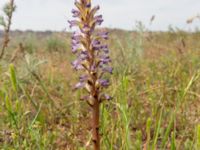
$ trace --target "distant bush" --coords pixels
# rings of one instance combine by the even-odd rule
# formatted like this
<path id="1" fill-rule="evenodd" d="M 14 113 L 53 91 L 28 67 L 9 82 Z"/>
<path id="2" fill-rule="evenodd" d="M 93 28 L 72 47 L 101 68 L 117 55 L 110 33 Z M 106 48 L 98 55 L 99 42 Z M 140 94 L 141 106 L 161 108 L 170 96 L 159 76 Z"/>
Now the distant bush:
<path id="1" fill-rule="evenodd" d="M 66 50 L 66 46 L 64 42 L 64 41 L 61 40 L 57 38 L 53 37 L 49 38 L 48 37 L 46 48 L 49 52 L 64 52 Z"/>
<path id="2" fill-rule="evenodd" d="M 114 67 L 116 71 L 117 72 L 119 73 L 124 72 L 134 73 L 138 71 L 140 63 L 143 61 L 144 49 L 144 42 L 145 38 L 144 38 L 146 30 L 147 30 L 144 25 L 140 22 L 136 22 L 135 30 L 136 31 L 131 33 L 129 32 L 128 32 L 123 36 L 124 37 L 119 39 L 117 35 L 114 40 L 118 43 L 115 46 L 116 51 L 113 55 L 115 61 L 116 60 L 114 63 Z"/>
<path id="3" fill-rule="evenodd" d="M 37 47 L 34 42 L 28 41 L 26 41 L 24 46 L 26 51 L 31 54 L 35 52 L 34 51 L 38 48 Z"/>
<path id="4" fill-rule="evenodd" d="M 24 40 L 23 42 L 24 48 L 27 53 L 31 54 L 37 51 L 38 47 L 39 47 L 38 42 L 36 35 L 32 33 L 28 33 L 28 34 Z"/>

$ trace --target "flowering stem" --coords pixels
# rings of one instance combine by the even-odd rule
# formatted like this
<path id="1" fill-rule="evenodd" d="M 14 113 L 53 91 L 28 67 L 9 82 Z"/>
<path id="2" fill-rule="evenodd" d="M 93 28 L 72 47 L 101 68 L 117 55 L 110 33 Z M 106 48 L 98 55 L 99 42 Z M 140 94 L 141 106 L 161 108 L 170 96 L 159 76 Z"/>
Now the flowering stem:
<path id="1" fill-rule="evenodd" d="M 75 0 L 75 4 L 77 8 L 72 10 L 73 17 L 78 19 L 69 21 L 70 27 L 75 27 L 79 29 L 73 33 L 72 38 L 72 51 L 77 57 L 72 64 L 73 68 L 77 71 L 79 71 L 82 73 L 79 79 L 80 81 L 75 85 L 74 89 L 78 89 L 80 88 L 85 89 L 85 96 L 81 99 L 84 100 L 88 103 L 92 110 L 92 117 L 91 121 L 92 131 L 92 138 L 94 150 L 100 150 L 100 136 L 99 131 L 100 125 L 99 121 L 100 115 L 100 103 L 104 100 L 110 100 L 111 98 L 109 95 L 105 94 L 103 90 L 109 86 L 109 80 L 104 78 L 104 74 L 108 73 L 112 74 L 112 69 L 109 65 L 111 61 L 109 56 L 109 52 L 108 47 L 104 42 L 108 39 L 108 32 L 95 32 L 95 27 L 102 24 L 103 20 L 101 15 L 96 15 L 97 11 L 99 10 L 99 6 L 91 7 L 91 0 Z"/>

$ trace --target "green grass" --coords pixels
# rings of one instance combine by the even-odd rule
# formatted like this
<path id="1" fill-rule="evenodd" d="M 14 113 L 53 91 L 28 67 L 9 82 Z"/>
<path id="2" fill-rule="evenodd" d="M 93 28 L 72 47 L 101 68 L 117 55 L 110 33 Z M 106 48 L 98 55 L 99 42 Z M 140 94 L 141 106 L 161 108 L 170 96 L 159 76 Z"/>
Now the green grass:
<path id="1" fill-rule="evenodd" d="M 138 32 L 129 32 L 117 30 L 112 30 L 109 43 L 111 50 L 112 64 L 114 67 L 114 72 L 110 79 L 112 84 L 107 91 L 114 97 L 112 101 L 104 102 L 101 108 L 101 144 L 103 150 L 139 150 L 143 149 L 152 150 L 160 149 L 183 150 L 200 150 L 200 55 L 199 32 L 194 34 L 182 32 L 150 33 L 143 28 L 138 27 Z M 44 36 L 43 40 L 37 40 L 37 34 L 34 34 L 33 44 L 31 42 L 31 38 L 29 37 L 26 56 L 17 58 L 11 65 L 9 61 L 14 49 L 18 44 L 26 35 L 13 37 L 11 45 L 7 51 L 6 60 L 0 61 L 0 149 L 11 150 L 11 149 L 42 150 L 66 149 L 73 150 L 82 150 L 91 149 L 90 118 L 90 109 L 85 102 L 79 100 L 81 92 L 74 93 L 71 88 L 75 82 L 77 77 L 71 68 L 70 63 L 73 58 L 71 53 L 69 44 L 70 38 L 69 34 L 65 35 L 57 33 L 55 37 L 51 35 Z M 181 44 L 183 39 L 186 45 Z"/>

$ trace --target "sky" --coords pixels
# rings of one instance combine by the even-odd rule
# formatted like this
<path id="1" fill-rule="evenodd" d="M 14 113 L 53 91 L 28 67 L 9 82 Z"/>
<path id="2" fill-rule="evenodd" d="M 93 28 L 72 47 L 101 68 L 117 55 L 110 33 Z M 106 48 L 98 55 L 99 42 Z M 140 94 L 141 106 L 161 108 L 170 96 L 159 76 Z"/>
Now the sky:
<path id="1" fill-rule="evenodd" d="M 200 14 L 200 0 L 93 0 L 93 5 L 99 4 L 102 9 L 98 13 L 103 14 L 104 20 L 103 27 L 118 28 L 132 30 L 135 28 L 136 21 L 141 21 L 148 29 L 153 30 L 167 30 L 169 26 L 176 27 L 186 30 L 192 30 L 199 26 L 200 28 L 200 20 L 193 21 L 193 24 L 187 24 L 186 21 L 187 19 L 196 15 Z M 71 19 L 71 9 L 74 8 L 74 0 L 16 0 L 17 9 L 14 15 L 12 29 L 27 30 L 52 30 L 61 31 L 66 29 L 69 30 L 67 21 Z M 9 0 L 0 0 L 0 8 L 2 8 L 4 3 Z M 155 15 L 154 23 L 150 25 L 150 20 L 153 15 Z"/>

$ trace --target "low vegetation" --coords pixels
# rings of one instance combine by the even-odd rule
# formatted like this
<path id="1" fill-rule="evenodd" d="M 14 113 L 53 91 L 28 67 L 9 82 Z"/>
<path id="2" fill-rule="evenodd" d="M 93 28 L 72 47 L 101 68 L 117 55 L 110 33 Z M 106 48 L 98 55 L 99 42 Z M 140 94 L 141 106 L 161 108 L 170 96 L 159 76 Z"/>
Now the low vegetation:
<path id="1" fill-rule="evenodd" d="M 110 77 L 112 84 L 107 91 L 112 94 L 113 100 L 102 104 L 101 109 L 101 129 L 100 127 L 102 149 L 171 149 L 183 149 L 187 150 L 194 149 L 198 150 L 200 143 L 200 129 L 199 125 L 200 119 L 200 90 L 199 78 L 200 76 L 199 65 L 200 44 L 196 41 L 200 41 L 200 33 L 188 33 L 180 31 L 174 32 L 147 32 L 142 33 L 117 30 L 110 30 L 110 36 L 109 44 L 111 51 L 112 64 L 115 68 L 112 77 Z M 49 52 L 46 48 L 46 42 L 35 38 L 34 43 L 41 45 L 31 53 L 25 49 L 25 55 L 18 54 L 11 66 L 9 61 L 18 44 L 15 40 L 23 41 L 23 37 L 26 33 L 21 34 L 21 36 L 13 36 L 18 33 L 12 33 L 13 37 L 4 60 L 0 62 L 0 98 L 1 102 L 0 109 L 0 145 L 1 149 L 90 149 L 90 128 L 87 123 L 90 118 L 89 107 L 86 103 L 79 100 L 80 94 L 72 92 L 72 87 L 77 79 L 72 71 L 70 63 L 73 59 L 70 49 L 70 33 L 58 33 L 54 34 L 55 38 L 65 44 L 66 50 L 61 53 L 58 51 Z M 43 33 L 35 33 L 36 37 L 43 35 L 43 39 L 49 39 L 51 35 Z M 141 55 L 139 59 L 136 56 L 136 51 L 140 51 Z M 135 44 L 136 39 L 140 39 L 142 44 Z"/>
<path id="2" fill-rule="evenodd" d="M 100 115 L 95 115 L 96 107 L 94 109 L 94 103 L 87 103 L 82 99 L 83 91 L 74 92 L 73 87 L 80 73 L 74 74 L 70 63 L 77 58 L 71 52 L 71 33 L 48 32 L 18 31 L 14 31 L 10 32 L 12 14 L 15 9 L 14 1 L 10 0 L 10 4 L 4 8 L 5 16 L 0 18 L 0 23 L 4 28 L 4 33 L 2 37 L 0 33 L 0 42 L 2 46 L 0 57 L 0 149 L 11 150 L 11 149 L 22 150 L 52 150 L 57 149 L 62 150 L 81 150 L 92 149 L 92 141 L 94 144 L 94 149 L 99 149 L 100 144 L 102 150 L 169 150 L 200 150 L 200 60 L 200 33 L 198 30 L 192 33 L 171 28 L 166 32 L 154 32 L 148 31 L 142 23 L 138 22 L 134 31 L 127 31 L 116 29 L 106 29 L 110 34 L 108 45 L 110 52 L 109 62 L 114 69 L 110 72 L 112 76 L 104 75 L 112 84 L 104 91 L 110 94 L 102 104 L 98 98 L 91 102 L 97 102 Z M 83 38 L 88 37 L 86 46 L 91 44 L 91 32 L 80 30 L 84 34 Z M 90 50 L 93 57 L 88 63 L 91 63 L 100 54 Z M 79 9 L 87 12 L 91 5 L 85 5 L 85 1 L 81 1 L 86 10 Z M 100 24 L 103 20 L 100 15 L 96 21 Z M 89 93 L 97 96 L 101 91 L 97 91 Z M 90 84 L 96 90 L 96 81 Z M 86 20 L 82 20 L 83 25 L 84 23 L 92 24 L 94 20 L 90 23 Z M 92 79 L 97 79 L 96 74 L 91 74 Z M 107 32 L 102 35 L 107 40 Z M 93 112 L 93 125 L 90 121 Z M 75 10 L 74 15 L 79 15 Z M 70 22 L 72 26 L 74 22 Z"/>

